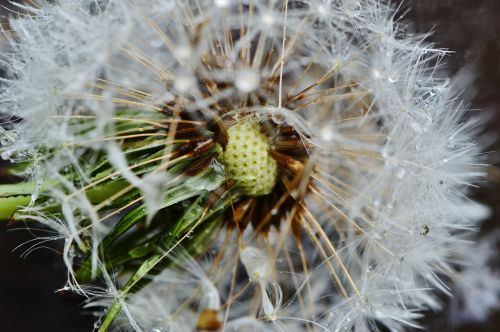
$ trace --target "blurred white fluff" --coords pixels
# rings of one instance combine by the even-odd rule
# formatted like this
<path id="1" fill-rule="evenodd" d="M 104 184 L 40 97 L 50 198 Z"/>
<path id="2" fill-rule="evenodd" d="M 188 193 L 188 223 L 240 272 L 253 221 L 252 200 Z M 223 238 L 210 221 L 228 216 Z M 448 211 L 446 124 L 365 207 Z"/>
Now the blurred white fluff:
<path id="1" fill-rule="evenodd" d="M 182 260 L 182 268 L 172 269 L 167 269 L 159 275 L 155 276 L 147 287 L 130 296 L 127 304 L 131 315 L 140 328 L 145 331 L 193 331 L 196 327 L 199 309 L 197 305 L 204 309 L 216 311 L 220 310 L 220 301 L 219 294 L 208 275 L 205 274 L 203 267 L 181 250 L 174 255 L 169 256 L 175 261 Z M 118 328 L 123 324 L 126 331 L 130 317 L 123 315 L 118 320 L 116 324 Z"/>
<path id="2" fill-rule="evenodd" d="M 465 266 L 454 278 L 454 286 L 456 289 L 456 295 L 452 300 L 450 307 L 450 316 L 452 323 L 459 325 L 477 321 L 482 321 L 486 320 L 491 312 L 500 308 L 500 273 L 498 270 L 498 259 L 497 254 L 500 243 L 500 233 L 497 231 L 486 236 L 468 250 L 464 262 Z"/>
<path id="3" fill-rule="evenodd" d="M 313 178 L 316 192 L 305 200 L 310 214 L 303 223 L 304 236 L 313 239 L 302 247 L 293 244 L 291 232 L 282 231 L 275 241 L 246 236 L 225 248 L 224 260 L 213 266 L 188 259 L 181 269 L 168 269 L 145 288 L 127 299 L 129 312 L 118 322 L 117 329 L 155 331 L 192 331 L 202 307 L 219 310 L 227 331 L 294 330 L 367 331 L 382 323 L 394 332 L 415 325 L 423 310 L 441 306 L 430 290 L 450 291 L 446 280 L 455 273 L 455 265 L 468 250 L 468 233 L 483 216 L 481 208 L 467 198 L 467 191 L 482 174 L 475 158 L 480 149 L 473 141 L 477 123 L 463 119 L 466 107 L 459 102 L 449 79 L 441 76 L 439 69 L 446 52 L 435 48 L 420 35 L 410 34 L 396 17 L 394 7 L 381 0 L 245 0 L 241 1 L 205 0 L 189 1 L 179 0 L 60 0 L 39 2 L 39 8 L 25 8 L 32 14 L 10 20 L 15 35 L 9 35 L 11 50 L 2 56 L 2 63 L 8 67 L 10 77 L 3 80 L 0 98 L 3 112 L 23 121 L 11 124 L 15 129 L 1 132 L 3 157 L 17 161 L 35 158 L 38 163 L 26 173 L 42 184 L 48 176 L 53 179 L 69 164 L 80 170 L 85 180 L 86 172 L 78 157 L 88 150 L 109 151 L 118 166 L 123 157 L 115 144 L 102 140 L 123 97 L 121 87 L 149 92 L 141 104 L 153 107 L 178 95 L 189 95 L 196 101 L 186 106 L 186 110 L 209 109 L 210 102 L 199 92 L 194 72 L 203 71 L 203 52 L 216 47 L 228 54 L 219 60 L 221 68 L 204 74 L 218 81 L 235 82 L 214 97 L 222 99 L 263 89 L 260 82 L 274 74 L 262 58 L 249 65 L 240 62 L 240 53 L 251 50 L 249 44 L 261 39 L 260 49 L 283 56 L 283 92 L 298 92 L 328 72 L 339 89 L 330 100 L 293 112 L 283 109 L 277 95 L 270 97 L 261 113 L 276 121 L 285 116 L 316 148 L 310 157 L 319 174 L 331 179 L 330 186 Z M 71 243 L 79 244 L 83 230 L 93 239 L 93 249 L 108 229 L 94 222 L 91 231 L 80 228 L 82 218 L 97 219 L 85 197 L 63 198 L 55 189 L 54 198 L 67 204 L 65 221 L 49 222 Z M 83 111 L 96 117 L 93 126 L 85 130 L 68 126 L 69 117 Z M 230 46 L 224 31 L 238 31 L 243 16 L 248 33 Z M 104 77 L 117 88 L 105 90 L 96 99 L 91 83 Z M 192 43 L 188 26 L 206 25 L 196 46 Z M 130 175 L 131 182 L 144 192 L 160 190 Z M 361 102 L 371 104 L 369 111 L 351 119 Z M 175 39 L 164 41 L 160 32 L 167 29 Z M 248 260 L 249 249 L 265 261 Z M 463 285 L 469 285 L 470 272 L 462 274 Z M 342 92 L 351 92 L 355 97 L 341 99 Z M 57 150 L 52 156 L 43 155 L 47 148 Z M 150 195 L 152 210 L 157 206 L 154 195 Z M 343 285 L 343 293 L 334 289 L 334 283 Z M 497 283 L 484 281 L 486 287 L 498 287 Z M 302 267 L 302 260 L 307 260 L 309 269 L 289 267 Z M 242 278 L 242 263 L 248 276 Z M 255 57 L 261 56 L 257 47 Z"/>

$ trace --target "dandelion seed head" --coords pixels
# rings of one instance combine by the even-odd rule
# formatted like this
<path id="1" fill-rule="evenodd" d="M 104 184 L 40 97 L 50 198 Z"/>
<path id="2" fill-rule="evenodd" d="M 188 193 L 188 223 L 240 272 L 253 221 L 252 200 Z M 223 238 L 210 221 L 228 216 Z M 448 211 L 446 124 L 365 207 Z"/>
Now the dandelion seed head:
<path id="1" fill-rule="evenodd" d="M 141 0 L 127 1 L 60 0 L 54 3 L 41 2 L 26 16 L 11 19 L 10 50 L 5 55 L 9 73 L 1 87 L 0 100 L 10 119 L 0 130 L 2 158 L 29 164 L 23 173 L 36 184 L 32 203 L 17 215 L 37 221 L 58 232 L 65 241 L 64 259 L 70 273 L 68 284 L 73 289 L 97 276 L 104 278 L 109 290 L 97 296 L 96 303 L 122 307 L 114 326 L 129 329 L 184 331 L 220 324 L 224 329 L 368 331 L 375 321 L 393 330 L 416 326 L 423 310 L 440 306 L 430 289 L 448 293 L 447 280 L 455 275 L 455 264 L 463 255 L 464 238 L 486 211 L 467 199 L 468 189 L 483 174 L 476 158 L 480 148 L 473 140 L 479 123 L 464 117 L 465 108 L 455 93 L 452 80 L 440 78 L 443 52 L 395 21 L 394 9 L 384 2 L 344 0 L 234 1 L 214 0 L 180 1 Z M 116 267 L 116 276 L 121 278 L 138 266 L 143 266 L 124 289 L 107 273 Z M 76 266 L 72 249 L 84 256 L 82 266 Z M 123 255 L 113 254 L 122 244 L 127 250 Z"/>

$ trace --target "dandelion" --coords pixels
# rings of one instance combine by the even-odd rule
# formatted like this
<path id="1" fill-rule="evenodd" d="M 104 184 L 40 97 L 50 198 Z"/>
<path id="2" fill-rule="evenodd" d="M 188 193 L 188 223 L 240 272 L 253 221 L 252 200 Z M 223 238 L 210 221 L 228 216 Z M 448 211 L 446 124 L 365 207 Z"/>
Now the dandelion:
<path id="1" fill-rule="evenodd" d="M 11 31 L 6 33 L 10 46 L 2 61 L 8 70 L 0 95 L 2 110 L 10 120 L 2 126 L 2 157 L 16 163 L 12 170 L 27 181 L 1 190 L 2 212 L 13 221 L 26 220 L 38 221 L 58 232 L 54 239 L 64 239 L 64 257 L 69 273 L 67 288 L 89 297 L 89 306 L 101 308 L 97 330 L 166 331 L 216 330 L 365 331 L 384 326 L 394 331 L 417 326 L 424 310 L 441 306 L 433 291 L 451 292 L 446 284 L 467 248 L 468 233 L 484 215 L 480 206 L 467 198 L 467 191 L 482 174 L 476 159 L 479 149 L 474 141 L 477 123 L 464 118 L 466 109 L 453 90 L 453 83 L 439 71 L 447 53 L 409 32 L 393 6 L 378 0 L 196 0 L 132 0 L 128 1 L 58 0 L 16 6 L 24 13 L 10 20 Z M 96 292 L 88 283 L 104 287 Z"/>

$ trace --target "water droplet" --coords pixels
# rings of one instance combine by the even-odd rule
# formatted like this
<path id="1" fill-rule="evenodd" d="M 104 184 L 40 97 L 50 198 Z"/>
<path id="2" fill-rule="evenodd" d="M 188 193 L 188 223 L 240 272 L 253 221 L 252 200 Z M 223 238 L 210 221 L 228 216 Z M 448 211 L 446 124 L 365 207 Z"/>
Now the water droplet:
<path id="1" fill-rule="evenodd" d="M 397 177 L 400 179 L 403 179 L 405 177 L 406 173 L 406 168 L 402 166 L 398 169 L 397 173 Z"/>
<path id="2" fill-rule="evenodd" d="M 327 17 L 328 11 L 326 4 L 320 3 L 316 8 L 316 12 L 319 17 L 325 19 L 323 18 Z"/>
<path id="3" fill-rule="evenodd" d="M 360 14 L 362 7 L 358 0 L 353 2 L 349 3 L 347 10 L 349 15 L 352 16 L 357 16 Z"/>
<path id="4" fill-rule="evenodd" d="M 454 139 L 450 137 L 450 139 L 448 141 L 447 147 L 451 149 L 454 149 L 456 147 L 456 143 Z"/>
<path id="5" fill-rule="evenodd" d="M 376 232 L 374 236 L 377 240 L 381 240 L 381 239 L 385 238 L 386 234 L 386 232 L 384 231 L 380 231 L 382 232 Z"/>
<path id="6" fill-rule="evenodd" d="M 195 84 L 195 82 L 194 78 L 190 75 L 178 75 L 175 80 L 175 85 L 174 83 L 176 90 L 177 90 L 182 93 L 186 93 L 190 91 L 194 88 Z"/>
<path id="7" fill-rule="evenodd" d="M 329 125 L 326 125 L 321 128 L 320 133 L 321 137 L 323 140 L 328 142 L 333 140 L 334 134 L 333 128 Z"/>
<path id="8" fill-rule="evenodd" d="M 396 77 L 390 76 L 387 78 L 390 83 L 396 83 L 398 80 Z"/>
<path id="9" fill-rule="evenodd" d="M 97 329 L 96 330 L 100 328 L 101 324 L 102 324 L 100 320 L 99 320 L 95 322 L 93 327 L 95 328 L 93 329 Z"/>
<path id="10" fill-rule="evenodd" d="M 5 151 L 1 153 L 0 156 L 3 160 L 8 160 L 10 158 L 11 154 L 9 151 Z"/>
<path id="11" fill-rule="evenodd" d="M 259 73 L 255 70 L 251 68 L 244 68 L 237 71 L 235 77 L 235 85 L 238 89 L 240 91 L 244 93 L 248 93 L 257 89 L 260 83 L 260 77 Z"/>
<path id="12" fill-rule="evenodd" d="M 397 167 L 399 165 L 400 161 L 395 157 L 395 153 L 393 148 L 390 144 L 386 144 L 382 150 L 382 155 L 384 159 L 385 165 L 389 168 Z"/>
<path id="13" fill-rule="evenodd" d="M 271 118 L 274 123 L 279 125 L 284 123 L 286 119 L 284 115 L 279 111 L 278 110 L 274 112 L 273 112 L 271 116 Z"/>
<path id="14" fill-rule="evenodd" d="M 379 70 L 375 69 L 373 69 L 372 72 L 373 77 L 377 79 L 381 78 L 382 76 Z"/>
<path id="15" fill-rule="evenodd" d="M 190 45 L 185 44 L 181 44 L 177 46 L 174 52 L 177 59 L 181 62 L 187 61 L 189 59 L 193 56 L 193 51 L 190 46 Z"/>
<path id="16" fill-rule="evenodd" d="M 217 7 L 221 8 L 225 8 L 229 7 L 230 3 L 230 1 L 228 0 L 215 0 L 215 3 Z"/>
<path id="17" fill-rule="evenodd" d="M 23 63 L 19 61 L 16 61 L 12 63 L 12 68 L 15 70 L 22 70 L 24 68 L 24 64 Z"/>
<path id="18" fill-rule="evenodd" d="M 274 16 L 272 13 L 266 12 L 266 13 L 262 15 L 261 20 L 263 24 L 269 27 L 273 25 L 275 22 L 276 21 Z"/>
<path id="19" fill-rule="evenodd" d="M 413 120 L 412 119 L 409 123 L 410 128 L 416 133 L 420 133 L 423 132 L 423 129 L 421 125 L 417 122 Z"/>

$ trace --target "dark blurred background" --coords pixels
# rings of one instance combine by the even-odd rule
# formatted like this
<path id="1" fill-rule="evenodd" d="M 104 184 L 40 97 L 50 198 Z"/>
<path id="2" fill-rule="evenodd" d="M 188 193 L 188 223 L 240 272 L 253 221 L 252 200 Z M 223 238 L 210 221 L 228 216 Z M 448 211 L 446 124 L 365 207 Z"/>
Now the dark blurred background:
<path id="1" fill-rule="evenodd" d="M 492 165 L 487 180 L 474 194 L 477 199 L 492 208 L 492 216 L 484 223 L 479 235 L 484 235 L 499 227 L 500 219 L 500 152 L 500 78 L 500 0 L 408 0 L 404 2 L 402 11 L 411 6 L 411 11 L 406 15 L 407 19 L 413 21 L 413 29 L 418 32 L 435 31 L 429 39 L 436 43 L 438 47 L 445 47 L 456 53 L 448 57 L 447 62 L 450 74 L 466 75 L 470 80 L 463 86 L 464 96 L 472 105 L 471 116 L 482 116 L 487 119 L 485 134 L 481 136 L 482 143 L 489 144 L 488 160 Z M 12 251 L 15 247 L 33 238 L 31 234 L 24 230 L 13 230 L 18 227 L 7 226 L 4 222 L 0 222 L 0 332 L 31 332 L 36 331 L 67 332 L 92 331 L 95 318 L 81 309 L 83 299 L 67 293 L 55 293 L 54 290 L 63 288 L 66 277 L 60 254 L 55 250 L 40 249 L 34 252 L 26 258 L 19 258 L 24 249 Z M 456 327 L 449 320 L 449 308 L 445 308 L 441 313 L 429 313 L 423 323 L 426 331 L 445 332 L 500 331 L 500 312 L 493 312 L 487 321 L 480 323 L 472 323 Z M 0 183 L 10 181 L 0 170 Z M 9 7 L 8 1 L 0 0 L 0 4 Z"/>
<path id="2" fill-rule="evenodd" d="M 456 53 L 447 58 L 447 67 L 450 73 L 470 78 L 469 83 L 461 87 L 464 91 L 464 96 L 471 106 L 470 116 L 482 116 L 486 121 L 486 127 L 484 133 L 480 138 L 481 143 L 487 145 L 487 162 L 493 166 L 489 169 L 487 181 L 480 186 L 474 194 L 477 200 L 490 207 L 492 214 L 483 224 L 479 234 L 482 237 L 499 230 L 500 226 L 500 43 L 500 0 L 410 0 L 405 3 L 412 8 L 407 17 L 414 22 L 414 29 L 419 32 L 434 31 L 433 35 L 428 39 L 436 43 L 438 47 L 445 47 Z M 425 322 L 426 331 L 439 332 L 495 332 L 500 331 L 500 310 L 496 310 L 490 314 L 487 320 L 481 323 L 469 323 L 458 327 L 453 325 L 449 318 L 450 308 L 448 299 L 443 299 L 448 301 L 448 306 L 441 312 L 427 315 Z M 497 247 L 496 268 L 500 268 L 498 263 L 500 251 Z"/>

